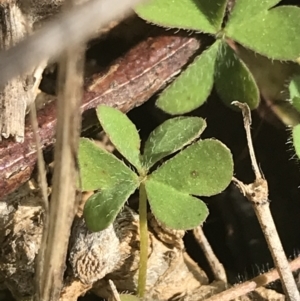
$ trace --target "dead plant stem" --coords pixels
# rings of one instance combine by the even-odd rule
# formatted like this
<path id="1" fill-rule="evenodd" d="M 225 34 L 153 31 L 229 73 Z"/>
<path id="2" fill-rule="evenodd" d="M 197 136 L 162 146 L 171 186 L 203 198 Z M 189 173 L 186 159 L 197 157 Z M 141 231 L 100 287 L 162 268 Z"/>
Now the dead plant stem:
<path id="1" fill-rule="evenodd" d="M 268 200 L 268 186 L 267 182 L 263 177 L 258 166 L 254 152 L 250 129 L 251 121 L 251 115 L 250 110 L 247 104 L 238 102 L 234 102 L 233 104 L 237 105 L 242 111 L 244 119 L 244 125 L 246 132 L 249 151 L 252 165 L 256 178 L 254 183 L 247 185 L 234 178 L 234 181 L 243 193 L 252 204 L 260 224 L 276 267 L 278 271 L 286 297 L 291 301 L 300 301 L 300 295 L 294 278 L 277 232 L 276 228 L 270 209 L 270 204 Z"/>
<path id="2" fill-rule="evenodd" d="M 206 301 L 227 301 L 232 300 L 239 297 L 247 294 L 251 292 L 257 288 L 267 285 L 272 282 L 276 281 L 279 277 L 279 274 L 276 268 L 266 273 L 260 275 L 250 280 L 234 286 L 225 291 L 215 295 L 205 300 Z M 291 271 L 295 271 L 300 269 L 300 257 L 299 257 L 289 263 Z"/>
<path id="3" fill-rule="evenodd" d="M 43 272 L 45 255 L 47 243 L 46 240 L 49 227 L 49 212 L 47 179 L 46 178 L 46 169 L 44 160 L 42 152 L 42 147 L 40 143 L 40 138 L 38 134 L 38 126 L 36 108 L 34 100 L 30 105 L 30 116 L 33 133 L 35 140 L 35 144 L 37 152 L 37 162 L 39 181 L 39 186 L 41 190 L 42 196 L 41 201 L 42 199 L 43 217 L 43 232 L 41 246 L 38 253 L 36 270 L 35 277 L 35 286 L 37 292 L 39 289 L 40 282 Z"/>
<path id="4" fill-rule="evenodd" d="M 57 125 L 57 131 L 55 149 L 53 182 L 52 193 L 49 211 L 49 224 L 48 233 L 45 233 L 46 237 L 42 241 L 46 244 L 44 257 L 40 263 L 43 265 L 41 269 L 42 274 L 40 280 L 36 300 L 51 301 L 55 301 L 59 299 L 60 294 L 63 282 L 63 277 L 71 226 L 77 209 L 76 194 L 76 185 L 78 173 L 77 158 L 77 152 L 79 140 L 81 117 L 79 108 L 81 103 L 83 84 L 83 47 L 68 48 L 61 58 L 59 67 L 58 88 L 58 99 L 57 110 L 58 114 Z M 69 0 L 64 4 L 69 7 L 73 5 L 74 0 Z"/>
<path id="5" fill-rule="evenodd" d="M 108 281 L 111 289 L 112 291 L 113 300 L 116 301 L 121 301 L 119 294 L 115 285 L 112 280 L 109 279 Z"/>
<path id="6" fill-rule="evenodd" d="M 215 254 L 211 247 L 211 246 L 206 237 L 204 233 L 201 225 L 200 225 L 194 229 L 193 232 L 197 242 L 200 246 L 205 255 L 206 258 L 211 268 L 215 278 L 215 280 L 219 280 L 225 282 L 223 283 L 227 283 L 227 278 L 225 270 L 223 266 L 218 259 Z"/>

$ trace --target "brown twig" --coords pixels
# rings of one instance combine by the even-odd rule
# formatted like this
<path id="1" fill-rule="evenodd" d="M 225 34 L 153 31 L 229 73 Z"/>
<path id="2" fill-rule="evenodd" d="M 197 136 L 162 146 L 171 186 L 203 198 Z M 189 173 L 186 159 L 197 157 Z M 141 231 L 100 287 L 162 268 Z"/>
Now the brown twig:
<path id="1" fill-rule="evenodd" d="M 36 300 L 51 301 L 57 301 L 60 296 L 61 290 L 63 286 L 63 278 L 68 245 L 72 223 L 77 210 L 76 191 L 76 186 L 78 174 L 77 154 L 80 134 L 81 114 L 78 108 L 81 103 L 83 86 L 84 54 L 83 47 L 68 47 L 60 59 L 58 84 L 57 125 L 54 164 L 53 182 L 51 200 L 49 210 L 49 222 L 48 231 L 42 232 L 46 239 L 42 239 L 41 249 L 44 250 L 39 258 L 40 272 Z M 76 4 L 76 0 L 66 0 L 65 5 L 66 11 L 71 8 Z"/>
<path id="2" fill-rule="evenodd" d="M 112 280 L 108 280 L 110 287 L 112 291 L 113 299 L 115 301 L 121 301 L 119 294 L 116 287 L 113 282 Z"/>
<path id="3" fill-rule="evenodd" d="M 37 162 L 39 177 L 39 186 L 41 190 L 42 197 L 41 197 L 43 212 L 42 216 L 43 220 L 43 233 L 42 238 L 41 247 L 38 254 L 38 258 L 37 262 L 35 282 L 36 288 L 38 288 L 41 275 L 44 257 L 45 252 L 47 243 L 47 236 L 49 224 L 49 212 L 48 195 L 47 191 L 48 189 L 46 175 L 46 169 L 41 147 L 40 145 L 38 131 L 38 126 L 37 119 L 35 102 L 30 103 L 30 114 L 29 112 L 32 127 L 33 131 L 33 134 L 36 146 L 37 158 Z"/>
<path id="4" fill-rule="evenodd" d="M 13 136 L 17 142 L 23 142 L 24 136 L 24 123 L 27 103 L 29 103 L 32 95 L 28 79 L 31 73 L 29 71 L 28 74 L 20 74 L 9 81 L 5 82 L 0 88 L 0 141 L 2 140 L 2 136 L 6 138 Z M 5 51 L 15 45 L 25 37 L 29 33 L 27 32 L 28 26 L 26 20 L 17 4 L 17 0 L 2 0 L 0 3 L 0 50 Z"/>
<path id="5" fill-rule="evenodd" d="M 229 301 L 249 293 L 257 288 L 264 286 L 270 283 L 275 281 L 279 279 L 279 274 L 277 270 L 273 268 L 273 270 L 258 276 L 250 280 L 235 286 L 225 291 L 205 300 L 206 301 Z M 296 259 L 289 263 L 290 269 L 293 271 L 300 269 L 300 257 L 296 258 Z"/>
<path id="6" fill-rule="evenodd" d="M 168 35 L 164 36 L 151 37 L 131 49 L 124 57 L 113 64 L 106 73 L 95 75 L 93 81 L 86 82 L 81 109 L 82 112 L 95 107 L 103 103 L 117 108 L 126 112 L 148 100 L 152 95 L 165 85 L 165 83 L 177 74 L 199 47 L 199 43 L 195 38 L 176 35 Z M 13 191 L 29 179 L 36 163 L 36 150 L 31 126 L 28 119 L 25 129 L 25 140 L 23 144 L 15 143 L 10 139 L 1 142 L 0 147 L 0 194 L 1 198 Z M 56 119 L 56 102 L 51 102 L 38 112 L 38 118 L 40 142 L 43 148 L 53 144 L 55 131 Z"/>
<path id="7" fill-rule="evenodd" d="M 252 204 L 255 212 L 260 224 L 276 267 L 280 276 L 281 282 L 287 298 L 291 301 L 299 301 L 300 297 L 295 280 L 293 276 L 279 237 L 276 228 L 270 209 L 270 204 L 268 198 L 268 184 L 261 173 L 258 166 L 255 155 L 251 135 L 250 124 L 251 126 L 251 113 L 247 104 L 238 102 L 234 102 L 233 104 L 238 106 L 242 111 L 244 119 L 244 127 L 245 127 L 248 145 L 252 167 L 256 177 L 255 182 L 251 184 L 247 185 L 234 178 L 234 181 L 241 191 Z"/>
<path id="8" fill-rule="evenodd" d="M 227 278 L 225 270 L 223 266 L 220 262 L 216 256 L 209 243 L 204 233 L 201 225 L 200 225 L 194 229 L 193 232 L 197 242 L 200 246 L 211 268 L 215 278 L 215 280 L 219 280 L 225 282 L 223 283 L 227 283 Z"/>

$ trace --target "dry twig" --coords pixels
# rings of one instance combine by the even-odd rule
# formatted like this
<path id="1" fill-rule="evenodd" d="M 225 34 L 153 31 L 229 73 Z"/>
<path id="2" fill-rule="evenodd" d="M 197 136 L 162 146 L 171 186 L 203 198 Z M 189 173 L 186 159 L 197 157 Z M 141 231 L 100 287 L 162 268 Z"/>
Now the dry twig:
<path id="1" fill-rule="evenodd" d="M 275 224 L 270 210 L 268 196 L 268 184 L 261 173 L 257 163 L 252 142 L 250 126 L 251 124 L 251 114 L 248 105 L 238 102 L 234 102 L 233 104 L 237 105 L 242 111 L 244 119 L 244 123 L 252 167 L 256 177 L 255 182 L 251 184 L 247 185 L 234 178 L 235 183 L 241 191 L 252 204 L 257 217 L 261 226 L 263 232 L 276 267 L 278 271 L 286 296 L 291 301 L 300 301 L 300 296 L 287 259 L 277 232 Z"/>
<path id="2" fill-rule="evenodd" d="M 0 142 L 2 139 L 2 135 L 5 139 L 12 135 L 17 142 L 23 142 L 24 136 L 24 122 L 27 103 L 29 103 L 32 97 L 29 85 L 29 76 L 19 74 L 9 81 L 2 82 L 4 83 L 0 90 Z M 0 48 L 3 52 L 15 45 L 27 35 L 27 28 L 26 20 L 23 15 L 15 0 L 4 0 L 0 2 Z"/>
<path id="3" fill-rule="evenodd" d="M 204 253 L 207 260 L 211 268 L 215 278 L 215 280 L 219 280 L 225 282 L 223 283 L 227 283 L 227 278 L 225 270 L 223 266 L 220 262 L 216 256 L 209 243 L 204 233 L 201 225 L 200 225 L 194 229 L 193 232 L 197 242 L 201 248 Z"/>
<path id="4" fill-rule="evenodd" d="M 62 56 L 59 67 L 58 102 L 58 108 L 57 133 L 56 137 L 53 184 L 49 215 L 49 222 L 48 231 L 43 233 L 46 237 L 42 240 L 40 261 L 37 278 L 39 280 L 39 284 L 37 288 L 37 296 L 36 300 L 50 301 L 59 299 L 63 283 L 63 275 L 71 227 L 77 209 L 76 194 L 76 185 L 78 172 L 77 161 L 77 152 L 80 133 L 81 115 L 78 109 L 81 103 L 83 86 L 83 51 L 82 47 L 71 48 L 69 47 Z M 66 8 L 70 8 L 76 0 L 68 0 L 65 4 Z"/>
<path id="5" fill-rule="evenodd" d="M 279 272 L 275 269 L 273 269 L 273 270 L 258 276 L 250 280 L 235 286 L 206 300 L 207 301 L 228 301 L 239 297 L 249 293 L 256 289 L 260 287 L 265 286 L 272 282 L 276 281 L 279 277 Z M 290 269 L 293 271 L 300 269 L 300 257 L 296 258 L 296 259 L 289 263 Z"/>
<path id="6" fill-rule="evenodd" d="M 108 280 L 110 287 L 112 291 L 113 299 L 115 301 L 121 301 L 120 297 L 115 285 L 114 284 L 112 280 Z"/>

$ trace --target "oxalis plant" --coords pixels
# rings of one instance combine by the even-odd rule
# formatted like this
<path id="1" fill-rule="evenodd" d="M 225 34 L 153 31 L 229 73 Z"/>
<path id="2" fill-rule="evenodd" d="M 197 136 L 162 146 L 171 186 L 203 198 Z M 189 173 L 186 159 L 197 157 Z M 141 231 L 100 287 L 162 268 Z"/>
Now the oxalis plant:
<path id="1" fill-rule="evenodd" d="M 228 105 L 233 101 L 238 100 L 246 102 L 251 109 L 256 108 L 260 100 L 259 86 L 269 84 L 268 89 L 277 89 L 279 95 L 281 87 L 276 87 L 272 81 L 265 83 L 264 73 L 266 69 L 277 68 L 273 81 L 279 76 L 284 83 L 297 69 L 273 60 L 300 62 L 300 8 L 295 6 L 276 6 L 282 1 L 278 0 L 238 0 L 234 1 L 220 0 L 209 1 L 205 0 L 150 0 L 135 9 L 136 13 L 142 18 L 154 24 L 168 28 L 176 28 L 203 33 L 215 37 L 215 42 L 199 55 L 195 60 L 168 88 L 163 91 L 156 104 L 161 109 L 171 114 L 180 114 L 188 112 L 202 105 L 206 100 L 214 85 L 221 99 Z M 262 64 L 267 64 L 267 68 L 261 67 Z"/>
<path id="2" fill-rule="evenodd" d="M 155 129 L 150 135 L 141 151 L 141 143 L 137 129 L 127 116 L 116 109 L 102 105 L 97 108 L 97 115 L 102 127 L 120 154 L 126 159 L 126 163 L 104 149 L 97 146 L 93 141 L 84 138 L 80 140 L 79 155 L 79 162 L 81 175 L 82 191 L 97 191 L 87 201 L 84 208 L 84 217 L 88 228 L 92 231 L 100 231 L 106 228 L 113 222 L 131 194 L 139 189 L 140 249 L 140 261 L 138 283 L 138 296 L 142 297 L 145 292 L 147 270 L 148 242 L 147 219 L 147 199 L 149 202 L 151 210 L 156 219 L 166 227 L 185 230 L 193 228 L 204 222 L 208 214 L 208 209 L 198 196 L 209 196 L 217 194 L 224 190 L 231 181 L 233 173 L 233 162 L 231 153 L 227 147 L 219 141 L 214 139 L 198 139 L 206 126 L 205 120 L 198 117 L 177 117 L 169 119 Z M 162 163 L 162 159 L 177 152 L 177 154 Z"/>

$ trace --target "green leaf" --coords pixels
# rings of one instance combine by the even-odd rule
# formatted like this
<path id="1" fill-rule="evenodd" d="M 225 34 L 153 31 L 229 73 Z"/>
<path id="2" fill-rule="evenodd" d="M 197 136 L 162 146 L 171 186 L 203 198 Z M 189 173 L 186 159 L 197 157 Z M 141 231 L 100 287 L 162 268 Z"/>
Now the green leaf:
<path id="1" fill-rule="evenodd" d="M 216 64 L 215 79 L 215 83 L 216 89 L 221 98 L 226 105 L 230 106 L 232 101 L 246 102 L 251 110 L 257 107 L 259 103 L 259 90 L 257 86 L 253 76 L 246 65 L 244 63 L 225 42 L 222 46 L 222 52 L 220 49 Z"/>
<path id="2" fill-rule="evenodd" d="M 273 59 L 284 60 L 291 60 L 295 61 L 300 58 L 300 8 L 293 6 L 280 6 L 269 10 L 265 10 L 259 13 L 246 18 L 240 22 L 229 22 L 225 29 L 226 36 L 236 41 L 246 47 L 254 51 Z"/>
<path id="3" fill-rule="evenodd" d="M 294 76 L 291 80 L 289 85 L 289 89 L 290 97 L 292 98 L 296 97 L 300 97 L 300 75 L 298 75 Z"/>
<path id="4" fill-rule="evenodd" d="M 172 27 L 200 31 L 213 34 L 218 32 L 221 28 L 227 0 L 216 0 L 212 1 L 202 0 L 152 0 L 144 4 L 138 5 L 135 10 L 140 17 L 155 24 L 167 27 Z"/>
<path id="5" fill-rule="evenodd" d="M 282 0 L 237 0 L 239 1 L 235 1 L 234 7 L 231 13 L 228 21 L 226 26 L 226 30 L 230 29 L 232 27 L 236 27 L 245 22 L 245 20 L 250 18 L 274 6 Z"/>
<path id="6" fill-rule="evenodd" d="M 224 190 L 230 182 L 233 174 L 233 163 L 232 156 L 228 148 L 218 140 L 208 139 L 206 140 L 199 141 L 188 147 L 162 165 L 162 166 L 151 174 L 150 178 L 157 182 L 159 182 L 172 187 L 181 192 L 201 196 L 210 196 L 218 193 Z"/>
<path id="7" fill-rule="evenodd" d="M 291 100 L 293 105 L 298 112 L 300 112 L 300 97 L 293 97 Z"/>
<path id="8" fill-rule="evenodd" d="M 206 218 L 208 214 L 208 210 L 205 204 L 200 200 L 187 194 L 183 193 L 168 185 L 156 181 L 151 177 L 145 184 L 147 196 L 153 213 L 158 220 L 168 227 L 175 229 L 180 229 L 185 230 L 194 228 L 203 222 Z"/>
<path id="9" fill-rule="evenodd" d="M 171 154 L 181 149 L 186 145 L 191 143 L 195 139 L 203 132 L 206 126 L 206 122 L 202 118 L 196 117 L 176 117 L 166 121 L 155 129 L 150 135 L 145 144 L 144 152 L 143 157 L 144 164 L 148 169 L 154 165 L 157 162 L 166 156 Z"/>
<path id="10" fill-rule="evenodd" d="M 104 150 L 99 147 L 94 143 L 88 139 L 82 138 L 80 141 L 78 158 L 81 178 L 82 191 L 89 191 L 101 189 L 111 189 L 112 187 L 116 187 L 121 183 L 125 181 L 137 187 L 139 182 L 137 175 L 128 167 L 121 161 L 119 160 L 113 155 Z"/>
<path id="11" fill-rule="evenodd" d="M 294 127 L 293 128 L 292 133 L 293 143 L 296 153 L 299 159 L 300 157 L 300 124 L 299 124 Z"/>
<path id="12" fill-rule="evenodd" d="M 133 165 L 139 170 L 141 169 L 140 154 L 140 138 L 135 126 L 130 120 L 127 116 L 120 111 L 114 108 L 104 105 L 100 105 L 97 109 L 97 114 L 100 122 L 104 130 L 114 145 L 121 154 Z"/>
<path id="13" fill-rule="evenodd" d="M 135 191 L 137 187 L 136 183 L 130 181 L 126 181 L 124 178 L 124 181 L 120 182 L 118 186 L 107 189 L 102 190 L 96 193 L 89 198 L 86 203 L 84 209 L 83 215 L 87 226 L 89 230 L 95 232 L 103 230 L 109 226 L 115 219 L 117 215 L 120 211 L 131 194 Z"/>
<path id="14" fill-rule="evenodd" d="M 300 111 L 300 76 L 298 75 L 297 75 L 293 77 L 289 85 L 289 91 L 291 100 L 293 105 L 297 110 L 299 113 Z"/>
<path id="15" fill-rule="evenodd" d="M 212 46 L 201 54 L 170 86 L 163 91 L 156 103 L 157 106 L 164 111 L 170 114 L 181 114 L 192 111 L 204 103 L 209 95 L 213 86 L 215 62 L 220 44 L 220 41 L 216 41 Z"/>

